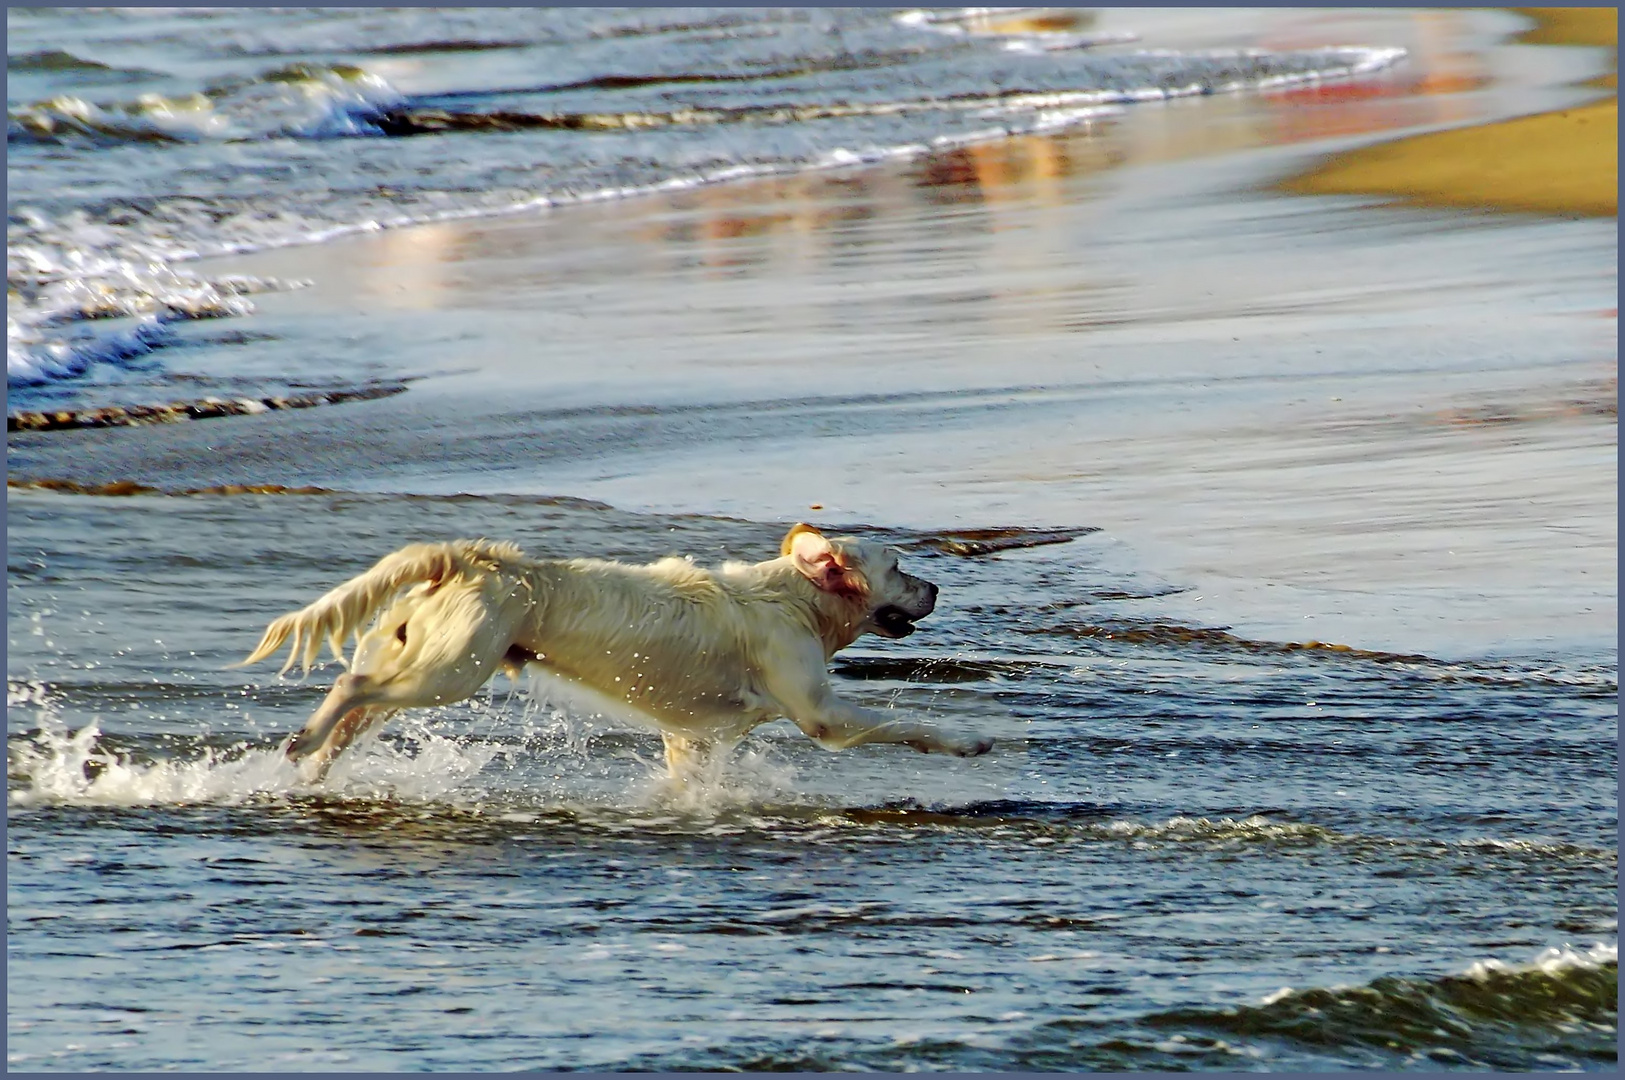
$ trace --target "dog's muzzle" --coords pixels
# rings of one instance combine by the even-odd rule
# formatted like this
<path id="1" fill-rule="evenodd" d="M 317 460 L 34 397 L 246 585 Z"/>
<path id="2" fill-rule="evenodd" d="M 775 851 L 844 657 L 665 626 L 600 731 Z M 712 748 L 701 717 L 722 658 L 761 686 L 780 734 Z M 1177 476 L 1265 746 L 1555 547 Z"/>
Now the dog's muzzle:
<path id="1" fill-rule="evenodd" d="M 915 621 L 931 614 L 934 609 L 938 591 L 936 585 L 921 581 L 926 591 L 923 603 L 914 612 L 892 603 L 882 606 L 873 613 L 871 620 L 881 635 L 891 638 L 899 638 L 907 636 L 916 630 Z"/>

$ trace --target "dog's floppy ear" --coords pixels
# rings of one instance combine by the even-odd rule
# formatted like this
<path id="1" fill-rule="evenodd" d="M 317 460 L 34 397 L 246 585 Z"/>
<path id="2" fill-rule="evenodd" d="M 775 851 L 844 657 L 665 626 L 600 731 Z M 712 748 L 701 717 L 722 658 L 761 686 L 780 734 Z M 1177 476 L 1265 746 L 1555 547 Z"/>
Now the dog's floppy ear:
<path id="1" fill-rule="evenodd" d="M 822 539 L 822 535 L 817 528 L 803 522 L 798 522 L 791 527 L 781 543 L 781 556 L 786 556 L 792 553 L 793 544 L 797 537 L 803 534 L 809 534 Z"/>
<path id="2" fill-rule="evenodd" d="M 787 534 L 781 546 L 781 554 L 790 556 L 796 569 L 820 590 L 841 596 L 856 597 L 867 593 L 868 585 L 862 574 L 851 566 L 827 539 L 815 528 L 804 523 L 797 523 Z"/>

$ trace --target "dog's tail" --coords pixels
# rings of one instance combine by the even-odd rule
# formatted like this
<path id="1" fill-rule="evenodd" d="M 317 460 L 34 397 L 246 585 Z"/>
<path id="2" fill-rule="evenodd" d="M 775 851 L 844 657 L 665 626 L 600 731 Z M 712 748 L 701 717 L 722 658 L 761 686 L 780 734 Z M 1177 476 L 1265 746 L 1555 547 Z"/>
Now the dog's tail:
<path id="1" fill-rule="evenodd" d="M 502 559 L 523 559 L 523 553 L 513 544 L 463 540 L 409 545 L 383 558 L 373 568 L 332 590 L 302 610 L 282 616 L 271 623 L 253 652 L 237 666 L 248 666 L 276 653 L 291 637 L 290 655 L 280 671 L 283 675 L 299 660 L 307 673 L 317 657 L 323 639 L 329 643 L 337 659 L 344 661 L 343 643 L 363 630 L 404 588 L 426 582 L 431 593 L 446 582 L 465 573 L 499 569 Z"/>

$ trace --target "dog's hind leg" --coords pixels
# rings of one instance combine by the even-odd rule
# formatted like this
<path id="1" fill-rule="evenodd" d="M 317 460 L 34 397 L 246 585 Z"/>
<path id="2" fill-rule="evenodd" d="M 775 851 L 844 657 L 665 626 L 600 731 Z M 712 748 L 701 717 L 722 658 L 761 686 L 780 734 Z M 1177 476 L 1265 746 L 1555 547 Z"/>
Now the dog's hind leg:
<path id="1" fill-rule="evenodd" d="M 289 760 L 303 763 L 302 770 L 306 778 L 314 782 L 324 777 L 334 757 L 366 730 L 385 719 L 396 710 L 372 708 L 372 701 L 376 692 L 368 676 L 347 673 L 338 677 L 329 693 L 301 730 L 286 745 L 284 753 Z"/>
<path id="2" fill-rule="evenodd" d="M 299 764 L 302 776 L 307 782 L 316 783 L 323 779 L 341 752 L 379 728 L 400 710 L 379 706 L 363 706 L 347 710 L 329 729 L 325 739 L 298 754 L 294 753 L 294 745 L 304 736 L 304 732 L 290 740 L 286 753 L 289 758 Z"/>
<path id="3" fill-rule="evenodd" d="M 370 704 L 370 681 L 367 677 L 347 673 L 339 676 L 325 698 L 300 731 L 289 743 L 285 750 L 286 756 L 293 760 L 302 759 L 326 744 L 337 725 L 354 710 L 358 710 Z"/>
<path id="4" fill-rule="evenodd" d="M 326 772 L 326 763 L 372 726 L 398 709 L 448 705 L 467 699 L 486 683 L 505 658 L 525 606 L 512 600 L 512 585 L 488 574 L 473 581 L 448 583 L 431 594 L 407 597 L 397 607 L 379 616 L 378 624 L 357 642 L 350 670 L 336 679 L 331 690 L 286 748 L 286 756 L 296 762 L 315 758 L 306 768 L 308 775 L 319 776 Z"/>

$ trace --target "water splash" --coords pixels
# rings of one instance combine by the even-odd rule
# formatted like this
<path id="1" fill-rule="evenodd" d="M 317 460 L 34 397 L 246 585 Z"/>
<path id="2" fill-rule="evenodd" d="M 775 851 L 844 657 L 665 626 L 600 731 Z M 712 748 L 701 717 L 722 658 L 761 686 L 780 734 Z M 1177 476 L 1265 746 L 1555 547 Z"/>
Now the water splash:
<path id="1" fill-rule="evenodd" d="M 452 740 L 421 725 L 412 731 L 413 750 L 376 740 L 366 741 L 339 758 L 323 782 L 310 784 L 284 755 L 280 743 L 269 747 L 244 740 L 223 747 L 205 746 L 193 757 L 152 756 L 110 747 L 95 720 L 71 732 L 45 710 L 38 730 L 28 737 L 12 739 L 8 749 L 9 804 L 19 808 L 55 805 L 130 807 L 196 805 L 234 806 L 269 798 L 326 797 L 432 802 L 446 800 L 501 753 L 499 745 Z"/>
<path id="2" fill-rule="evenodd" d="M 711 758 L 680 781 L 669 776 L 663 759 L 639 751 L 647 736 L 628 740 L 624 726 L 594 711 L 557 706 L 546 694 L 494 691 L 451 710 L 434 710 L 392 720 L 385 738 L 374 732 L 343 753 L 320 782 L 308 782 L 283 754 L 283 742 L 242 739 L 223 746 L 205 745 L 189 756 L 117 747 L 95 719 L 72 731 L 57 713 L 48 683 L 8 682 L 8 703 L 37 709 L 38 728 L 8 744 L 9 803 L 12 807 L 67 806 L 149 807 L 191 805 L 233 806 L 263 800 L 316 799 L 439 805 L 451 812 L 493 804 L 512 809 L 598 808 L 706 819 L 758 805 L 791 790 L 797 772 L 769 748 L 750 743 Z M 511 735 L 515 703 L 519 704 L 518 737 Z"/>
<path id="3" fill-rule="evenodd" d="M 103 746 L 100 727 L 95 721 L 71 733 L 47 721 L 30 741 L 14 741 L 8 748 L 8 778 L 22 784 L 9 792 L 8 801 L 13 808 L 52 805 L 146 806 L 209 803 L 230 805 L 292 790 L 299 782 L 296 771 L 277 750 L 255 749 L 242 745 L 222 750 L 207 747 L 196 759 L 143 761 Z"/>
<path id="4" fill-rule="evenodd" d="M 716 753 L 681 777 L 672 777 L 663 762 L 647 761 L 647 775 L 634 787 L 633 796 L 643 806 L 672 812 L 689 817 L 708 819 L 739 811 L 752 809 L 796 793 L 797 770 L 767 747 L 747 744 L 726 753 Z"/>

